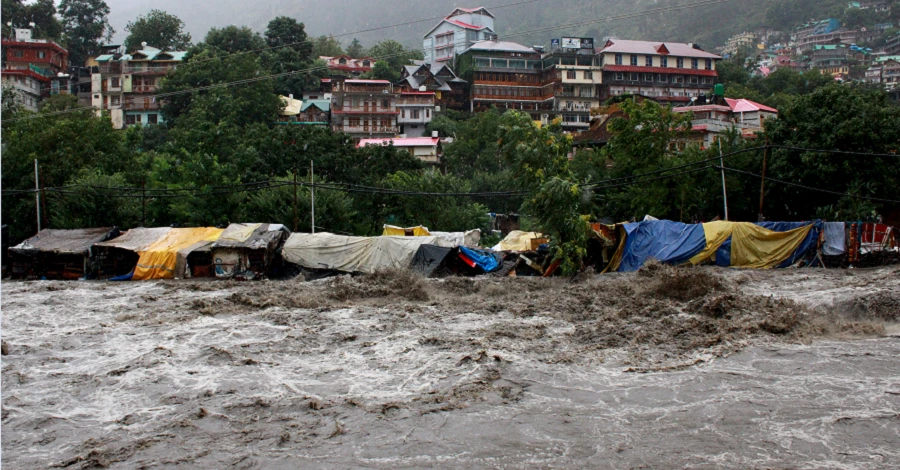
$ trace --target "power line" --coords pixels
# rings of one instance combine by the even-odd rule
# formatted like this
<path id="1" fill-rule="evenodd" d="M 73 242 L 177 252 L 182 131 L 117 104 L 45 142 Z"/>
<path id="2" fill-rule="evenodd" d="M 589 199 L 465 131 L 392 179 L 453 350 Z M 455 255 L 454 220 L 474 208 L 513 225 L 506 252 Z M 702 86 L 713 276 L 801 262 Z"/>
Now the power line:
<path id="1" fill-rule="evenodd" d="M 706 6 L 728 3 L 736 0 L 702 0 L 691 3 L 658 8 L 641 12 L 605 17 L 581 22 L 569 23 L 508 34 L 503 36 L 504 38 L 521 36 L 541 32 L 545 32 L 558 29 L 634 18 Z M 142 96 L 142 99 L 150 98 L 154 99 L 185 94 L 212 89 L 252 83 L 303 73 L 324 70 L 328 67 L 313 67 L 304 69 L 221 83 L 214 84 L 162 94 Z M 63 111 L 26 116 L 7 120 L 9 122 L 46 117 L 84 110 L 97 109 L 90 105 L 89 107 L 73 108 Z M 372 58 L 377 61 L 409 54 L 410 50 L 399 53 L 386 55 Z"/>
<path id="2" fill-rule="evenodd" d="M 838 154 L 860 156 L 883 157 L 894 157 L 892 158 L 900 157 L 900 154 L 896 153 L 870 153 L 850 151 L 822 149 L 815 149 L 792 146 L 780 145 L 769 145 L 768 148 L 782 149 L 808 152 L 815 153 L 821 153 Z"/>
<path id="3" fill-rule="evenodd" d="M 774 181 L 774 182 L 790 186 L 798 187 L 803 189 L 836 195 L 881 202 L 900 203 L 900 200 L 889 199 L 870 197 L 823 189 L 773 178 L 767 175 L 765 178 L 767 182 Z M 724 167 L 726 171 L 762 178 L 762 175 L 747 171 Z M 716 166 L 717 169 L 722 169 L 723 167 Z"/>

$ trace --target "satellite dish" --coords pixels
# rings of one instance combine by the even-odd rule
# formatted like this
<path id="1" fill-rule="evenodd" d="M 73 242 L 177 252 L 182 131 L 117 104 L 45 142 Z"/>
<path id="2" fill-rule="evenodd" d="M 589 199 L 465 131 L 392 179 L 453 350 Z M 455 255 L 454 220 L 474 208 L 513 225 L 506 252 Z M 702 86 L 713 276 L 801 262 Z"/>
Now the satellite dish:
<path id="1" fill-rule="evenodd" d="M 144 42 L 141 42 L 142 47 L 146 47 L 147 46 L 147 42 L 146 41 L 142 41 Z"/>
<path id="2" fill-rule="evenodd" d="M 37 25 L 33 22 L 29 22 L 29 24 L 28 22 L 29 26 L 34 27 Z"/>
<path id="3" fill-rule="evenodd" d="M 12 27 L 13 23 L 10 21 L 6 23 L 8 27 L 9 26 Z"/>

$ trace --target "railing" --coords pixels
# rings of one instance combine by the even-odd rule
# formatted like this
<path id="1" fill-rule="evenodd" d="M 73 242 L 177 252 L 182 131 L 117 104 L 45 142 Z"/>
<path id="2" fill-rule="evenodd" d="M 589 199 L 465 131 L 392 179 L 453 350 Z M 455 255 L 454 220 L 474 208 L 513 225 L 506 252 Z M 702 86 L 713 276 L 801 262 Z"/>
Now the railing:
<path id="1" fill-rule="evenodd" d="M 488 99 L 492 100 L 513 101 L 542 101 L 551 99 L 555 98 L 553 94 L 538 97 L 530 96 L 513 96 L 503 95 L 481 94 L 474 94 L 473 97 L 477 99 Z"/>
<path id="2" fill-rule="evenodd" d="M 363 107 L 348 107 L 346 108 L 335 108 L 332 110 L 333 114 L 346 115 L 397 115 L 401 113 L 397 108 L 381 108 L 371 107 L 367 108 Z"/>
<path id="3" fill-rule="evenodd" d="M 380 94 L 390 95 L 390 85 L 375 85 L 371 86 L 355 85 L 342 84 L 339 88 L 334 90 L 334 93 L 356 93 L 375 94 L 382 95 Z"/>
<path id="4" fill-rule="evenodd" d="M 135 93 L 151 93 L 156 92 L 158 87 L 155 85 L 136 85 L 138 86 L 133 86 L 132 91 Z"/>
<path id="5" fill-rule="evenodd" d="M 173 66 L 146 67 L 136 66 L 127 66 L 123 68 L 125 73 L 138 74 L 166 74 Z"/>
<path id="6" fill-rule="evenodd" d="M 378 134 L 382 133 L 395 134 L 399 131 L 398 127 L 364 126 L 334 126 L 334 131 L 348 133 L 367 133 Z"/>
<path id="7" fill-rule="evenodd" d="M 117 63 L 109 63 L 107 64 L 101 64 L 99 67 L 99 72 L 102 74 L 120 74 L 122 70 L 121 64 Z"/>
<path id="8" fill-rule="evenodd" d="M 55 75 L 51 72 L 45 70 L 32 64 L 29 64 L 29 69 L 34 72 L 42 76 L 50 78 L 53 78 Z"/>
<path id="9" fill-rule="evenodd" d="M 160 109 L 160 104 L 158 101 L 154 102 L 130 102 L 126 101 L 124 107 L 125 110 L 156 110 Z"/>
<path id="10" fill-rule="evenodd" d="M 397 101 L 397 106 L 429 106 L 434 104 L 434 97 L 427 99 L 401 99 Z"/>

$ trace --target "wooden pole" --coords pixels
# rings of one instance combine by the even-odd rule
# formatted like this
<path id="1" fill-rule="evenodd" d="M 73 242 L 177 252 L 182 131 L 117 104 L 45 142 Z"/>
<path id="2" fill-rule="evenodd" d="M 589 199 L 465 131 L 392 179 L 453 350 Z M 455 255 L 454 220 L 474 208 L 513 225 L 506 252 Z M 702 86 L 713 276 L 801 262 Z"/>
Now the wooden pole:
<path id="1" fill-rule="evenodd" d="M 764 154 L 762 166 L 760 195 L 759 204 L 759 208 L 758 219 L 761 223 L 763 220 L 764 194 L 765 183 L 765 179 L 767 168 L 767 164 L 768 144 L 766 139 L 766 143 L 764 149 Z"/>
<path id="2" fill-rule="evenodd" d="M 315 234 L 315 199 L 314 176 L 314 164 L 311 158 L 310 165 L 310 182 L 311 204 L 311 233 Z"/>
<path id="3" fill-rule="evenodd" d="M 35 187 L 35 197 L 36 209 L 37 227 L 37 231 L 40 232 L 41 228 L 41 219 L 40 196 L 40 189 L 38 167 L 38 161 L 36 158 L 34 161 Z"/>
<path id="4" fill-rule="evenodd" d="M 728 209 L 727 194 L 725 175 L 724 158 L 721 142 L 721 140 L 719 140 L 720 157 L 721 173 L 722 184 L 724 204 L 724 208 L 725 220 L 728 221 L 729 219 Z"/>
<path id="5" fill-rule="evenodd" d="M 298 202 L 297 168 L 295 166 L 293 173 L 293 188 L 294 192 L 293 197 L 293 212 L 294 216 L 293 231 L 296 232 L 299 230 Z"/>

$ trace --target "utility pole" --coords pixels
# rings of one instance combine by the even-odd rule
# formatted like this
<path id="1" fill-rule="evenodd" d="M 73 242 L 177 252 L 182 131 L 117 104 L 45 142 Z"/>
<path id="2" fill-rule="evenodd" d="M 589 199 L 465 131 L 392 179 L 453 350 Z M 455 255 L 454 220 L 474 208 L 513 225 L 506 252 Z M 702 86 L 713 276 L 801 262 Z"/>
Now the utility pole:
<path id="1" fill-rule="evenodd" d="M 725 221 L 729 220 L 728 210 L 727 193 L 725 176 L 724 157 L 722 147 L 721 140 L 719 140 L 720 157 L 721 173 L 724 204 Z"/>
<path id="2" fill-rule="evenodd" d="M 311 233 L 315 234 L 315 199 L 314 176 L 314 164 L 311 158 L 310 165 L 310 181 L 311 203 Z"/>
<path id="3" fill-rule="evenodd" d="M 40 232 L 41 228 L 41 220 L 40 197 L 40 189 L 38 169 L 38 161 L 36 158 L 34 161 L 35 183 L 35 199 L 36 205 L 37 227 L 37 231 Z"/>
<path id="4" fill-rule="evenodd" d="M 760 196 L 759 205 L 758 221 L 762 223 L 763 219 L 764 195 L 765 179 L 767 166 L 768 142 L 766 138 L 764 149 L 764 153 L 762 165 Z"/>
<path id="5" fill-rule="evenodd" d="M 297 170 L 296 165 L 293 170 L 293 212 L 294 216 L 293 231 L 297 232 L 299 228 L 298 203 L 298 193 Z"/>
<path id="6" fill-rule="evenodd" d="M 146 211 L 146 177 L 142 181 L 142 194 L 141 198 L 142 208 L 142 217 L 141 226 L 146 227 L 145 215 Z"/>

